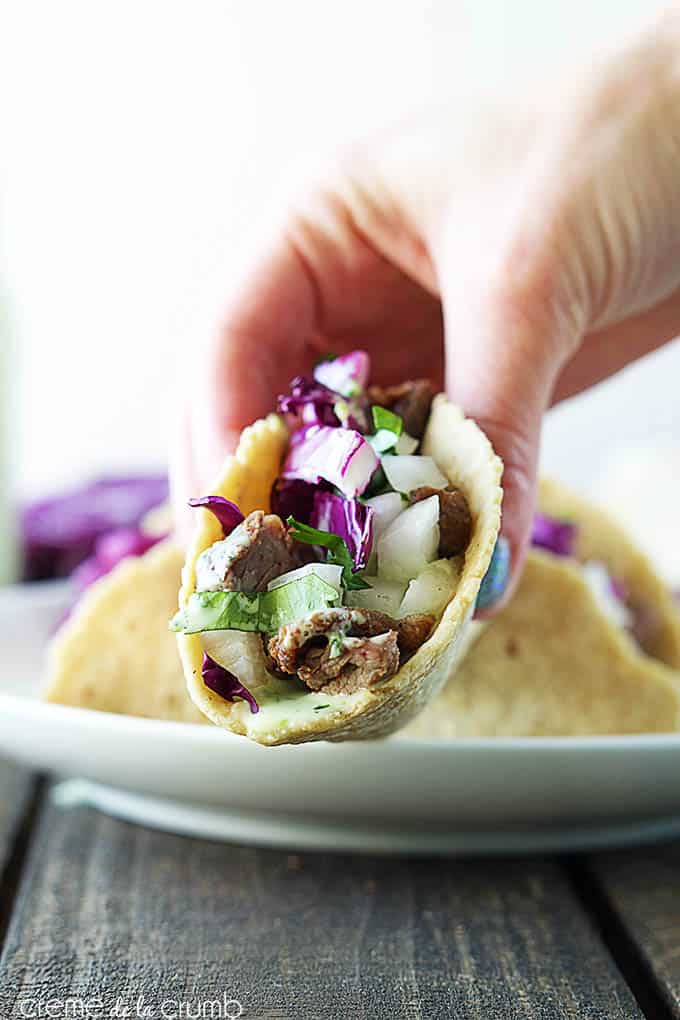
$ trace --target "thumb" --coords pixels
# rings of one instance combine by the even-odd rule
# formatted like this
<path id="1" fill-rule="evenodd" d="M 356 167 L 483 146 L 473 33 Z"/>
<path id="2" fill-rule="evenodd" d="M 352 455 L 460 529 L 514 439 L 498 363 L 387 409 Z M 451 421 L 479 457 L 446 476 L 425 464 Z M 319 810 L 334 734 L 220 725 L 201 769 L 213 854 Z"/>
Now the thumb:
<path id="1" fill-rule="evenodd" d="M 446 343 L 446 386 L 450 398 L 482 428 L 504 465 L 502 486 L 504 490 L 501 533 L 509 546 L 509 570 L 504 593 L 495 596 L 494 611 L 507 602 L 517 584 L 530 538 L 535 503 L 541 426 L 559 370 L 565 358 L 568 345 L 556 334 L 555 325 L 547 315 L 527 316 L 520 308 L 514 296 L 474 295 L 468 290 L 464 293 L 443 293 Z"/>

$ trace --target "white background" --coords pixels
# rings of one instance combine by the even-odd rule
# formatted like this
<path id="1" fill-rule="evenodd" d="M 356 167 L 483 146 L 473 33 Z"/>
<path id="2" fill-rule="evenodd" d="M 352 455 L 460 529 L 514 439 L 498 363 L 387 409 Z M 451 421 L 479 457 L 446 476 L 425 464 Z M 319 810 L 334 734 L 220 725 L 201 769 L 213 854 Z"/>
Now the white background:
<path id="1" fill-rule="evenodd" d="M 0 236 L 4 251 L 3 284 L 12 313 L 21 374 L 5 373 L 17 402 L 18 485 L 24 492 L 53 487 L 104 468 L 133 469 L 164 465 L 174 403 L 173 378 L 193 356 L 260 211 L 290 163 L 422 103 L 423 99 L 472 85 L 494 92 L 581 54 L 639 18 L 645 0 L 512 0 L 409 0 L 242 0 L 162 2 L 0 0 Z M 677 344 L 553 415 L 546 430 L 545 463 L 571 480 L 591 484 L 618 447 L 645 437 L 680 436 L 680 349 Z"/>

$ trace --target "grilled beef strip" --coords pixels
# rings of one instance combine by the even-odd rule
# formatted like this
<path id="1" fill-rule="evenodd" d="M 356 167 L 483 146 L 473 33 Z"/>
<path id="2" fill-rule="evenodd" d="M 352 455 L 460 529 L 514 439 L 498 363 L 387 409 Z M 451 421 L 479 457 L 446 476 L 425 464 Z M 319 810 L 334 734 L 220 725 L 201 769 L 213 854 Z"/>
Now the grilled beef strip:
<path id="1" fill-rule="evenodd" d="M 386 679 L 399 669 L 400 659 L 413 653 L 429 637 L 435 618 L 419 613 L 397 621 L 378 611 L 339 607 L 312 613 L 302 620 L 284 626 L 269 640 L 268 651 L 276 667 L 283 673 L 296 674 L 311 690 L 323 690 L 329 693 L 349 693 Z"/>
<path id="2" fill-rule="evenodd" d="M 284 573 L 310 561 L 314 554 L 313 548 L 293 541 L 280 517 L 256 509 L 224 539 L 214 544 L 202 553 L 197 562 L 197 589 L 203 591 L 227 590 L 253 592 L 265 591 L 269 582 Z"/>
<path id="3" fill-rule="evenodd" d="M 391 410 L 402 418 L 405 431 L 415 438 L 422 439 L 430 413 L 434 392 L 432 385 L 428 379 L 419 379 L 385 387 L 372 385 L 367 388 L 367 395 L 370 403 L 385 407 Z"/>
<path id="4" fill-rule="evenodd" d="M 448 558 L 464 552 L 470 542 L 472 527 L 472 518 L 466 498 L 460 490 L 454 488 L 444 489 L 439 489 L 429 486 L 422 486 L 409 493 L 409 500 L 411 504 L 421 501 L 435 495 L 439 496 L 439 524 L 440 532 L 439 557 Z"/>

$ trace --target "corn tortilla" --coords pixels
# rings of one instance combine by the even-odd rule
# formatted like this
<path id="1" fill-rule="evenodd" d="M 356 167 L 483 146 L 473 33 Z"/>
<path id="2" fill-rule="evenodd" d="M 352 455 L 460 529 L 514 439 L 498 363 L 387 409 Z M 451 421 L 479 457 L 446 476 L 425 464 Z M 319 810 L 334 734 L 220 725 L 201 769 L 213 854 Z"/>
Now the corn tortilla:
<path id="1" fill-rule="evenodd" d="M 613 577 L 625 584 L 632 606 L 644 607 L 648 623 L 642 650 L 629 633 L 615 625 L 600 608 L 576 561 L 557 557 L 540 550 L 530 551 L 518 590 L 509 605 L 486 626 L 455 675 L 435 701 L 404 731 L 413 737 L 568 736 L 668 732 L 680 730 L 680 617 L 672 598 L 650 564 L 627 535 L 608 515 L 556 482 L 541 482 L 540 508 L 551 516 L 573 520 L 578 526 L 577 561 L 597 560 L 604 563 Z"/>
<path id="2" fill-rule="evenodd" d="M 127 558 L 85 592 L 68 620 L 64 623 L 51 643 L 48 653 L 43 698 L 49 702 L 101 711 L 182 722 L 201 723 L 206 721 L 187 695 L 174 635 L 168 631 L 168 621 L 175 609 L 183 556 L 178 544 L 167 538 L 139 558 Z"/>

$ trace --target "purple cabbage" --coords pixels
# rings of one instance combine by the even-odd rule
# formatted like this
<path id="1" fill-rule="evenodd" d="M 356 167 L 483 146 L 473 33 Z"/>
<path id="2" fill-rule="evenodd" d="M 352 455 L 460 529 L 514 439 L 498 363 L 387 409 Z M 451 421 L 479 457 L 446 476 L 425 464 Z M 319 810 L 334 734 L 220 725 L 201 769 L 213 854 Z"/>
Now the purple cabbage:
<path id="1" fill-rule="evenodd" d="M 244 520 L 244 516 L 234 503 L 223 497 L 214 495 L 210 495 L 202 498 L 190 499 L 188 504 L 192 507 L 204 507 L 214 514 L 221 526 L 226 537 Z"/>
<path id="2" fill-rule="evenodd" d="M 99 537 L 112 530 L 135 527 L 147 512 L 168 500 L 168 484 L 166 476 L 133 476 L 129 477 L 104 478 L 57 496 L 40 499 L 24 506 L 20 518 L 20 529 L 23 552 L 23 579 L 29 581 L 65 577 L 92 554 Z"/>
<path id="3" fill-rule="evenodd" d="M 319 486 L 299 479 L 278 478 L 273 486 L 270 499 L 271 511 L 279 516 L 284 522 L 290 515 L 305 523 L 309 523 L 313 508 L 315 495 L 319 492 Z M 320 482 L 320 486 L 326 483 Z"/>
<path id="4" fill-rule="evenodd" d="M 102 565 L 109 570 L 116 566 L 124 557 L 139 557 L 143 555 L 159 541 L 162 536 L 149 534 L 135 528 L 126 528 L 113 531 L 101 537 L 96 543 L 96 557 Z"/>
<path id="5" fill-rule="evenodd" d="M 296 479 L 316 484 L 322 479 L 333 485 L 350 499 L 364 492 L 380 462 L 374 450 L 361 434 L 353 430 L 335 428 L 323 426 L 312 426 L 301 430 L 291 437 L 288 454 L 282 470 L 282 477 L 286 479 Z"/>
<path id="6" fill-rule="evenodd" d="M 339 426 L 340 422 L 334 410 L 334 406 L 339 395 L 314 380 L 299 375 L 291 381 L 289 394 L 278 396 L 277 408 L 280 413 L 294 419 L 294 425 L 316 425 Z"/>
<path id="7" fill-rule="evenodd" d="M 166 535 L 150 535 L 135 528 L 126 528 L 113 531 L 99 538 L 96 544 L 94 554 L 78 566 L 72 575 L 72 580 L 77 591 L 81 592 L 111 571 L 124 558 L 142 556 Z"/>
<path id="8" fill-rule="evenodd" d="M 372 430 L 369 413 L 369 404 L 366 398 L 359 396 L 352 398 L 341 398 L 335 406 L 335 410 L 340 422 L 341 427 L 354 430 L 365 434 Z"/>
<path id="9" fill-rule="evenodd" d="M 370 357 L 366 351 L 356 350 L 345 355 L 318 363 L 314 370 L 314 377 L 317 382 L 340 394 L 344 397 L 353 397 L 365 390 L 370 377 Z"/>
<path id="10" fill-rule="evenodd" d="M 333 493 L 317 491 L 314 498 L 313 507 L 309 524 L 313 527 L 339 536 L 344 540 L 351 554 L 355 571 L 364 569 L 371 554 L 373 539 L 373 523 L 374 513 L 373 509 L 355 499 L 345 499 Z"/>
<path id="11" fill-rule="evenodd" d="M 348 397 L 322 384 L 313 378 L 298 376 L 291 381 L 289 394 L 278 396 L 277 410 L 286 417 L 289 428 L 293 430 L 312 425 L 348 428 L 363 432 L 369 431 L 370 426 L 368 401 L 359 390 L 355 396 Z"/>
<path id="12" fill-rule="evenodd" d="M 240 682 L 236 676 L 217 663 L 204 652 L 202 667 L 202 676 L 204 684 L 212 691 L 225 700 L 231 702 L 237 697 L 241 698 L 248 703 L 252 714 L 257 714 L 260 710 L 257 701 L 251 692 Z"/>
<path id="13" fill-rule="evenodd" d="M 536 513 L 534 517 L 531 541 L 531 545 L 545 549 L 558 556 L 569 557 L 573 556 L 575 551 L 575 543 L 578 529 L 576 525 L 571 522 L 550 517 L 541 513 Z"/>
<path id="14" fill-rule="evenodd" d="M 110 571 L 111 567 L 99 561 L 95 555 L 82 562 L 74 571 L 71 576 L 71 581 L 78 596 Z"/>

